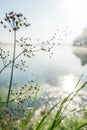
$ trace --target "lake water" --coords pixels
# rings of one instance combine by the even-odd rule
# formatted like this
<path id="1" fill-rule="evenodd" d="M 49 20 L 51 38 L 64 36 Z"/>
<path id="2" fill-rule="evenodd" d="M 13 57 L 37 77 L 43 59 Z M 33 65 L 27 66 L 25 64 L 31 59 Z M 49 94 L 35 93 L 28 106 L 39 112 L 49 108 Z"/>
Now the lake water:
<path id="1" fill-rule="evenodd" d="M 59 94 L 61 99 L 61 93 L 65 94 L 66 93 L 70 93 L 74 88 L 81 75 L 84 74 L 80 82 L 80 86 L 83 82 L 87 81 L 87 48 L 78 47 L 65 45 L 64 46 L 62 45 L 63 46 L 58 46 L 54 48 L 53 53 L 54 53 L 52 57 L 50 59 L 50 53 L 44 52 L 37 52 L 35 56 L 35 57 L 30 58 L 20 57 L 27 61 L 28 62 L 26 62 L 29 67 L 28 68 L 27 67 L 25 72 L 20 70 L 21 69 L 15 69 L 14 73 L 14 77 L 13 81 L 14 85 L 15 83 L 20 84 L 25 83 L 32 80 L 36 83 L 42 84 L 40 88 L 44 91 L 42 92 L 46 92 L 45 95 L 49 93 L 50 93 L 50 98 L 55 96 L 55 99 Z M 9 67 L 3 71 L 0 75 L 0 82 L 3 83 L 9 83 L 10 69 L 10 67 Z M 3 48 L 11 50 L 12 50 L 12 46 L 8 45 L 4 46 L 1 47 Z M 85 87 L 82 92 L 84 92 L 86 96 L 86 94 L 84 90 L 87 90 L 87 88 Z M 2 68 L 3 67 L 1 61 L 0 64 L 0 68 Z M 20 51 L 20 50 L 21 49 L 17 48 L 17 53 Z M 87 97 L 83 99 L 86 100 Z"/>

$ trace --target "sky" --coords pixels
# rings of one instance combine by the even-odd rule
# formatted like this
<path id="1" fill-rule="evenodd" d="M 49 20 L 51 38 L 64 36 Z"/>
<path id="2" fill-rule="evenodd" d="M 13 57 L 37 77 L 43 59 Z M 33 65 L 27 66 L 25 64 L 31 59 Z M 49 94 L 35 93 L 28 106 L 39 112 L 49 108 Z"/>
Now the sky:
<path id="1" fill-rule="evenodd" d="M 36 39 L 45 40 L 49 40 L 53 33 L 55 33 L 57 29 L 63 30 L 64 28 L 68 27 L 68 35 L 66 39 L 65 37 L 65 43 L 69 43 L 71 44 L 75 38 L 79 36 L 82 32 L 84 28 L 87 28 L 87 0 L 0 0 L 0 21 L 3 19 L 6 12 L 8 13 L 11 11 L 13 11 L 19 13 L 19 12 L 23 13 L 26 18 L 27 16 L 27 18 L 31 25 L 29 28 L 24 29 L 24 28 L 19 31 L 18 32 L 18 38 L 22 36 L 25 37 L 30 37 L 34 40 Z M 6 31 L 0 24 L 0 42 L 12 42 L 13 37 L 13 33 L 9 33 L 7 29 Z M 70 35 L 69 32 L 72 32 Z"/>

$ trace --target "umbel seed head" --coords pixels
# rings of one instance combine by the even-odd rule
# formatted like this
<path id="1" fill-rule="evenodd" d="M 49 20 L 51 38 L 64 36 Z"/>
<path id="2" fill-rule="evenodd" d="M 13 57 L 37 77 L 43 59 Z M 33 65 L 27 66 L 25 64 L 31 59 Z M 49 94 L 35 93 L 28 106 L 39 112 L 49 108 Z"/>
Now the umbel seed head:
<path id="1" fill-rule="evenodd" d="M 30 26 L 30 23 L 27 22 L 27 18 L 22 15 L 24 14 L 20 13 L 16 13 L 12 11 L 10 13 L 6 13 L 5 16 L 4 21 L 9 23 L 11 27 L 12 28 L 8 30 L 10 31 L 11 29 L 15 31 L 19 30 L 22 26 L 26 27 Z M 4 25 L 4 29 L 5 28 L 7 27 L 2 20 L 1 22 L 0 20 L 0 23 Z"/>

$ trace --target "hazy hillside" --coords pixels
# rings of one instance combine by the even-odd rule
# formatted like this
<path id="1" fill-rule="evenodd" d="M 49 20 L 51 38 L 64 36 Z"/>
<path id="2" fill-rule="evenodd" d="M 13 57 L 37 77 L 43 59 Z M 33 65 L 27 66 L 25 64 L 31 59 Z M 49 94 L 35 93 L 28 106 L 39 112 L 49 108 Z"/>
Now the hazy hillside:
<path id="1" fill-rule="evenodd" d="M 83 33 L 74 40 L 73 45 L 78 46 L 80 46 L 87 47 L 87 29 L 86 27 L 83 31 Z"/>

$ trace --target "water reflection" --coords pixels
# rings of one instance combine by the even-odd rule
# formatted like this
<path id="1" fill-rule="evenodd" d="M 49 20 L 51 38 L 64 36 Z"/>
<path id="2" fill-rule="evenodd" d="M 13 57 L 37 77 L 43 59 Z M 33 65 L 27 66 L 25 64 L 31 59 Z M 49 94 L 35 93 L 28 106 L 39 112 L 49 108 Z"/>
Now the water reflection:
<path id="1" fill-rule="evenodd" d="M 73 53 L 74 53 L 76 57 L 80 58 L 81 62 L 81 64 L 82 66 L 87 64 L 87 48 L 79 47 L 73 47 Z"/>
<path id="2" fill-rule="evenodd" d="M 59 101 L 61 101 L 70 94 L 70 93 L 75 92 L 76 88 L 80 88 L 82 83 L 81 80 L 78 85 L 79 86 L 76 86 L 78 81 L 77 77 L 75 77 L 72 73 L 71 75 L 67 75 L 63 77 L 60 78 L 60 85 L 54 86 L 53 86 L 49 84 L 42 84 L 40 88 L 40 97 L 42 101 L 42 102 L 47 103 L 50 105 Z M 87 95 L 83 89 L 81 89 L 81 91 L 77 94 L 76 95 L 71 103 L 71 110 L 74 106 L 75 108 L 78 107 L 79 105 L 86 106 L 87 104 Z M 61 81 L 62 79 L 62 83 Z"/>
<path id="3" fill-rule="evenodd" d="M 52 102 L 56 102 L 58 100 L 62 100 L 66 95 L 70 93 L 74 90 L 75 86 L 81 75 L 81 74 L 86 73 L 87 69 L 87 66 L 82 67 L 78 59 L 76 56 L 80 58 L 81 60 L 82 65 L 85 65 L 87 62 L 87 49 L 85 48 L 80 47 L 64 46 L 60 46 L 55 48 L 53 57 L 50 59 L 48 54 L 41 52 L 36 55 L 37 56 L 32 59 L 25 59 L 29 67 L 26 72 L 21 72 L 21 70 L 15 69 L 14 73 L 14 77 L 13 84 L 14 82 L 13 87 L 16 88 L 21 86 L 21 84 L 25 83 L 25 82 L 33 80 L 35 83 L 39 83 L 41 84 L 40 89 L 40 95 L 37 99 L 37 103 L 38 102 L 40 101 L 42 103 L 49 102 L 49 104 L 52 104 Z M 7 69 L 2 72 L 4 73 L 1 73 L 0 78 L 1 85 L 5 92 L 6 92 L 7 86 L 9 86 L 5 84 L 9 83 L 10 68 L 7 68 Z M 79 94 L 83 102 L 83 99 L 84 93 L 83 94 Z M 87 81 L 87 75 L 85 75 L 84 80 L 84 82 Z M 86 100 L 87 98 L 84 97 L 84 100 Z M 18 50 L 19 52 L 19 48 L 17 48 Z M 0 66 L 1 67 L 2 67 L 1 63 Z M 78 99 L 79 101 L 80 99 L 80 98 Z M 7 45 L 6 48 L 7 50 Z M 9 50 L 9 45 L 8 48 Z M 24 58 L 23 56 L 22 58 Z M 77 99 L 75 100 L 77 101 Z M 87 88 L 86 89 L 87 91 Z"/>
<path id="4" fill-rule="evenodd" d="M 77 54 L 80 58 L 83 65 L 84 62 L 86 65 L 87 61 L 87 52 L 86 48 L 77 47 L 67 46 L 58 46 L 60 47 L 55 47 L 54 52 L 54 54 L 52 58 L 50 59 L 48 54 L 42 52 L 38 52 L 38 53 L 35 58 L 29 59 L 27 58 L 25 59 L 29 67 L 26 72 L 22 72 L 21 70 L 17 69 L 15 69 L 14 74 L 14 78 L 13 83 L 22 83 L 33 80 L 34 81 L 40 83 L 53 85 L 51 86 L 61 86 L 60 81 L 61 76 L 63 78 L 66 76 L 69 76 L 73 74 L 73 75 L 79 79 L 80 76 L 87 71 L 87 70 L 86 66 L 82 67 L 77 57 L 76 59 Z M 0 82 L 8 83 L 9 82 L 10 68 L 11 67 L 7 68 L 0 74 Z M 0 61 L 0 68 L 2 68 L 2 65 Z M 61 82 L 64 80 L 66 79 L 63 79 L 62 78 Z M 6 47 L 7 50 L 7 46 L 3 46 Z M 20 49 L 18 48 L 17 48 L 18 50 Z M 66 80 L 68 80 L 67 77 Z M 8 48 L 9 50 L 9 45 Z M 76 55 L 75 57 L 74 54 Z M 73 49 L 73 53 L 72 51 Z M 23 56 L 22 58 L 24 58 Z"/>
<path id="5" fill-rule="evenodd" d="M 61 85 L 63 85 L 63 89 L 68 93 L 70 93 L 74 91 L 76 84 L 76 79 L 74 75 L 72 73 L 71 75 L 65 76 L 63 80 L 63 84 Z"/>
<path id="6" fill-rule="evenodd" d="M 81 63 L 81 65 L 83 65 L 87 64 L 87 28 L 84 28 L 82 34 L 75 39 L 73 43 L 74 47 L 73 48 L 73 52 L 79 59 L 80 57 Z"/>

